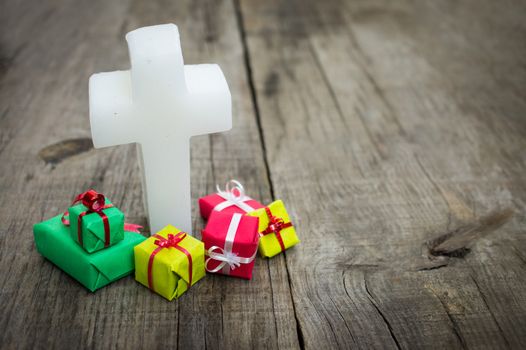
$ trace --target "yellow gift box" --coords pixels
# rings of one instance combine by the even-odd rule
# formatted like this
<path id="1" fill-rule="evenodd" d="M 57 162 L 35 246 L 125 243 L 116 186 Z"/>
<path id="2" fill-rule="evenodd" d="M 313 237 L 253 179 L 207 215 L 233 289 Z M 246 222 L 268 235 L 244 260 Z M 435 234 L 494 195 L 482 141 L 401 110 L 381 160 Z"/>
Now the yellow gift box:
<path id="1" fill-rule="evenodd" d="M 180 297 L 189 287 L 205 276 L 204 253 L 204 244 L 200 241 L 176 228 L 171 225 L 169 225 L 140 244 L 134 247 L 135 263 L 135 279 L 140 283 L 169 300 Z"/>
<path id="2" fill-rule="evenodd" d="M 247 214 L 251 216 L 255 216 L 259 218 L 259 226 L 258 230 L 261 236 L 259 244 L 259 252 L 264 257 L 272 257 L 293 246 L 299 243 L 300 241 L 296 234 L 295 229 L 290 220 L 289 216 L 283 203 L 281 200 L 277 200 L 264 208 L 258 209 Z"/>

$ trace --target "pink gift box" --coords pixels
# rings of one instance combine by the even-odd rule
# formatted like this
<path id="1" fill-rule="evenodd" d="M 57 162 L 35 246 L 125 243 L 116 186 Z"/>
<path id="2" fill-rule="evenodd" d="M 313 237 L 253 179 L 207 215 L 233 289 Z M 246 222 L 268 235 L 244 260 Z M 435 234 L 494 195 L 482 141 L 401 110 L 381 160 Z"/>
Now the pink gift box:
<path id="1" fill-rule="evenodd" d="M 264 207 L 261 203 L 245 195 L 243 186 L 237 180 L 232 180 L 227 183 L 225 191 L 223 191 L 217 187 L 217 193 L 211 194 L 201 198 L 199 198 L 199 206 L 201 215 L 204 219 L 208 219 L 213 211 L 215 211 L 230 214 L 239 213 L 244 214 Z"/>
<path id="2" fill-rule="evenodd" d="M 251 279 L 259 242 L 259 235 L 258 231 L 259 221 L 257 217 L 243 215 L 242 213 L 229 214 L 220 212 L 213 212 L 205 228 L 202 232 L 202 240 L 205 245 L 205 252 L 207 256 L 205 267 L 208 272 L 233 276 L 247 279 Z"/>

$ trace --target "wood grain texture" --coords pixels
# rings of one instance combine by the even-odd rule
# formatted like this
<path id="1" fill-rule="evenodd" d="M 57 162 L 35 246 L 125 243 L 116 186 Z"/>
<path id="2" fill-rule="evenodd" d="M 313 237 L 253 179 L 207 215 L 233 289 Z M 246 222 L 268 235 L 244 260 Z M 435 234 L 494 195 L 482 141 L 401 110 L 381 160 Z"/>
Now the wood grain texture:
<path id="1" fill-rule="evenodd" d="M 0 348 L 241 348 L 321 349 L 332 348 L 524 348 L 526 344 L 526 175 L 526 70 L 526 5 L 520 1 L 473 1 L 297 0 L 153 1 L 125 0 L 117 2 L 64 0 L 43 2 L 6 0 L 0 12 L 0 311 Z M 95 150 L 89 146 L 87 81 L 90 73 L 129 68 L 124 33 L 137 27 L 168 22 L 178 23 L 186 64 L 218 62 L 225 73 L 233 96 L 234 127 L 231 132 L 192 139 L 192 193 L 194 201 L 232 177 L 240 179 L 255 197 L 266 203 L 278 198 L 285 201 L 302 243 L 272 260 L 257 259 L 252 282 L 209 275 L 178 300 L 169 303 L 127 277 L 92 294 L 37 254 L 32 237 L 32 224 L 64 211 L 73 195 L 91 187 L 107 194 L 127 215 L 130 222 L 146 224 L 134 145 Z M 508 207 L 514 212 L 507 222 L 478 229 L 490 213 L 507 213 Z M 429 247 L 439 237 L 453 237 L 445 256 Z M 204 224 L 194 206 L 194 230 L 198 233 Z"/>
<path id="2" fill-rule="evenodd" d="M 342 1 L 253 1 L 241 1 L 248 47 L 274 195 L 284 199 L 293 212 L 303 243 L 286 254 L 294 304 L 304 345 L 308 348 L 475 348 L 524 347 L 526 327 L 524 251 L 525 157 L 525 99 L 518 93 L 526 81 L 522 67 L 525 48 L 524 7 L 516 3 L 506 7 L 484 2 L 439 3 L 434 2 Z M 414 271 L 412 265 L 423 258 L 422 242 L 471 222 L 491 211 L 511 207 L 518 213 L 509 223 L 476 243 L 470 253 L 436 270 Z"/>

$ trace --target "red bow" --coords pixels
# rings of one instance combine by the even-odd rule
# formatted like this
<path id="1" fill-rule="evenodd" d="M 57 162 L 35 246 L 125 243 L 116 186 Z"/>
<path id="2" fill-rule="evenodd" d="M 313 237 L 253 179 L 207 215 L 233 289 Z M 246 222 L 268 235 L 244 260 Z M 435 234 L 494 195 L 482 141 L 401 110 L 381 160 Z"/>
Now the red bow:
<path id="1" fill-rule="evenodd" d="M 279 217 L 273 215 L 268 207 L 264 208 L 269 219 L 269 223 L 266 229 L 261 233 L 263 236 L 269 234 L 274 233 L 280 245 L 282 251 L 286 250 L 281 234 L 281 230 L 293 226 L 291 222 L 285 223 L 283 219 Z"/>
<path id="2" fill-rule="evenodd" d="M 182 241 L 186 236 L 186 232 L 180 232 L 176 235 L 172 234 L 168 234 L 166 239 L 163 237 L 158 235 L 154 236 L 160 238 L 157 240 L 155 240 L 154 244 L 158 245 L 158 246 L 163 248 L 176 247 L 178 243 Z"/>
<path id="3" fill-rule="evenodd" d="M 87 207 L 89 212 L 99 212 L 106 207 L 107 208 L 112 206 L 111 204 L 105 207 L 105 197 L 103 194 L 99 193 L 94 190 L 90 189 L 90 190 L 78 195 L 75 199 L 73 203 L 74 204 L 80 201 L 83 205 Z"/>
<path id="4" fill-rule="evenodd" d="M 148 284 L 150 289 L 154 291 L 153 284 L 153 275 L 152 273 L 154 257 L 164 248 L 174 248 L 180 251 L 186 255 L 188 260 L 189 270 L 189 278 L 188 285 L 191 286 L 192 284 L 192 257 L 190 253 L 186 249 L 178 244 L 188 235 L 182 231 L 176 234 L 167 234 L 167 239 L 157 234 L 153 236 L 159 239 L 154 241 L 154 244 L 158 246 L 151 254 L 149 259 L 148 268 Z"/>

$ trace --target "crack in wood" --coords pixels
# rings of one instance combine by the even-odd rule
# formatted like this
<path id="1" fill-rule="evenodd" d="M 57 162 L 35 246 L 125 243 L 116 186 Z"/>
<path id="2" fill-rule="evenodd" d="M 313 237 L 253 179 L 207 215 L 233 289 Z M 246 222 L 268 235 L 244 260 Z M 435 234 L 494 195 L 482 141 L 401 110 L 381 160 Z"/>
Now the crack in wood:
<path id="1" fill-rule="evenodd" d="M 289 285 L 290 298 L 291 298 L 294 316 L 296 324 L 296 328 L 298 341 L 299 344 L 301 349 L 305 349 L 305 340 L 303 332 L 301 328 L 301 324 L 297 313 L 296 306 L 296 302 L 294 296 L 292 292 L 292 279 L 291 279 L 288 265 L 286 262 L 286 252 L 287 251 L 283 252 L 284 256 L 284 262 L 287 276 L 287 280 Z"/>
<path id="2" fill-rule="evenodd" d="M 249 88 L 252 101 L 254 108 L 259 136 L 262 147 L 263 159 L 269 184 L 270 191 L 272 200 L 275 200 L 275 196 L 272 178 L 270 170 L 267 151 L 261 119 L 261 115 L 257 97 L 251 61 L 246 35 L 246 31 L 244 25 L 244 21 L 239 0 L 234 0 L 234 7 L 243 50 L 243 54 Z"/>
<path id="3" fill-rule="evenodd" d="M 270 196 L 272 200 L 275 200 L 275 195 L 271 172 L 270 169 L 266 144 L 261 119 L 260 107 L 258 102 L 250 54 L 247 41 L 243 15 L 240 2 L 239 0 L 234 0 L 233 5 L 237 24 L 240 35 L 243 52 L 243 56 L 250 93 L 256 119 L 256 123 L 262 150 L 262 156 L 267 177 L 269 186 Z M 290 273 L 286 259 L 286 251 L 283 254 L 285 269 L 289 286 L 290 298 L 291 298 L 294 317 L 296 324 L 296 332 L 299 345 L 301 349 L 305 349 L 303 334 L 295 305 L 294 297 L 292 291 L 292 282 L 290 277 Z M 276 319 L 275 309 L 273 310 L 275 319 Z M 267 264 L 268 269 L 270 275 L 270 268 Z M 272 288 L 272 279 L 270 282 Z"/>
<path id="4" fill-rule="evenodd" d="M 401 349 L 400 343 L 399 342 L 395 335 L 391 325 L 387 318 L 378 306 L 376 301 L 370 292 L 368 286 L 365 272 L 363 275 L 364 287 L 365 290 L 369 300 L 379 315 L 383 320 L 388 329 L 389 333 L 395 344 L 397 348 L 397 349 Z"/>
<path id="5" fill-rule="evenodd" d="M 335 309 L 341 318 L 352 340 L 355 345 L 357 345 L 358 344 L 355 339 L 349 327 L 345 318 L 330 295 L 328 295 L 329 298 Z"/>
<path id="6" fill-rule="evenodd" d="M 456 336 L 460 343 L 463 349 L 467 349 L 468 348 L 463 337 L 462 338 L 460 328 L 457 322 L 451 314 L 450 315 L 449 309 L 442 299 L 432 290 L 430 289 L 431 294 L 433 294 L 440 303 L 446 314 L 448 318 L 451 323 L 451 328 L 453 332 L 454 335 Z"/>
<path id="7" fill-rule="evenodd" d="M 322 314 L 322 315 L 326 322 L 326 323 L 329 327 L 333 337 L 336 344 L 339 344 L 337 336 L 333 326 L 329 319 L 325 313 Z"/>
<path id="8" fill-rule="evenodd" d="M 478 283 L 475 278 L 471 275 L 470 276 L 478 291 L 480 295 L 483 302 L 496 325 L 496 326 L 505 342 L 508 349 L 512 348 L 506 336 L 495 315 L 491 309 L 485 295 L 482 291 L 479 284 Z"/>

